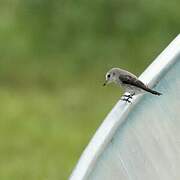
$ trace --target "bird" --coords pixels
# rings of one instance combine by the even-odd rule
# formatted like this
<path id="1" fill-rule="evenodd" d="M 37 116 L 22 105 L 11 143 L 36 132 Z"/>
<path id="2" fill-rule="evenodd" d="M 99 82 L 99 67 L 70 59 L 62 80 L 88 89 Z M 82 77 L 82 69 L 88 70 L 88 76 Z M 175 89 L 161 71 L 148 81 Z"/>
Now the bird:
<path id="1" fill-rule="evenodd" d="M 156 91 L 150 88 L 146 85 L 133 74 L 125 70 L 118 68 L 112 68 L 106 73 L 105 77 L 105 81 L 103 85 L 104 86 L 108 85 L 106 84 L 114 83 L 118 85 L 124 89 L 124 91 L 128 93 L 128 95 L 126 94 L 124 94 L 121 100 L 125 101 L 129 103 L 131 103 L 131 99 L 132 100 L 134 95 L 135 95 L 141 94 L 146 92 L 159 96 L 163 94 L 161 93 Z"/>

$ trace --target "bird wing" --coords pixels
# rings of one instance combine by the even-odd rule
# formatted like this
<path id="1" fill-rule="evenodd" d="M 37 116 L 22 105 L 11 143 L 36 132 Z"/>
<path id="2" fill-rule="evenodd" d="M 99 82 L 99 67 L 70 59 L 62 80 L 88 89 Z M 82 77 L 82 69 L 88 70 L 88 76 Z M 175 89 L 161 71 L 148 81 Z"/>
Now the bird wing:
<path id="1" fill-rule="evenodd" d="M 149 89 L 145 84 L 136 78 L 129 75 L 121 75 L 119 78 L 121 82 L 125 84 L 130 85 L 137 87 L 146 91 Z"/>

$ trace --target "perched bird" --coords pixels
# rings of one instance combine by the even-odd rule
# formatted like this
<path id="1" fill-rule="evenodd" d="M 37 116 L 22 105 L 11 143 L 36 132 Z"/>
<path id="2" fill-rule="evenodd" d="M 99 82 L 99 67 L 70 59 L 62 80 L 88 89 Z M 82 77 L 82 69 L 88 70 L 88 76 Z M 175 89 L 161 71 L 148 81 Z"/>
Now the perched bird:
<path id="1" fill-rule="evenodd" d="M 143 93 L 148 92 L 155 95 L 161 95 L 161 93 L 151 89 L 147 86 L 141 81 L 133 74 L 125 70 L 118 68 L 111 68 L 106 74 L 106 79 L 104 84 L 103 84 L 104 86 L 108 84 L 113 82 L 118 85 L 122 87 L 123 88 L 125 92 L 129 93 L 129 95 L 123 95 L 123 96 L 122 100 L 130 103 L 131 102 L 130 99 L 132 99 L 134 95 L 140 94 Z"/>

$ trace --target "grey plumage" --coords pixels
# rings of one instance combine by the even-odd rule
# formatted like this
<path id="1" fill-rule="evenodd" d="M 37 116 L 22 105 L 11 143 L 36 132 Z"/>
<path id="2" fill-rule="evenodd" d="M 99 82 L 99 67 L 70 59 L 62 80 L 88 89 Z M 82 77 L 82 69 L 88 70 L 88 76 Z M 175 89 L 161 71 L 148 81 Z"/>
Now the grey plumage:
<path id="1" fill-rule="evenodd" d="M 120 85 L 124 90 L 130 94 L 128 100 L 134 95 L 146 92 L 148 92 L 155 95 L 160 95 L 162 94 L 156 91 L 151 89 L 147 86 L 141 81 L 133 74 L 125 70 L 118 68 L 113 68 L 107 72 L 106 76 L 106 80 L 104 84 L 105 85 L 114 82 L 116 84 Z"/>

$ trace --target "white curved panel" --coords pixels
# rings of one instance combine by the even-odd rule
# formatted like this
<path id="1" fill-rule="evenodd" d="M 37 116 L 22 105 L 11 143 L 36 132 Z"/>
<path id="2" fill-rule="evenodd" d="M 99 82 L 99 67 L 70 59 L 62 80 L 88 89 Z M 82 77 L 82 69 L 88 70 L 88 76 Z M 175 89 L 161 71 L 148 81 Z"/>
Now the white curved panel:
<path id="1" fill-rule="evenodd" d="M 117 180 L 121 179 L 126 180 L 167 180 L 171 179 L 176 180 L 180 180 L 180 174 L 179 170 L 180 164 L 180 84 L 180 36 L 178 36 L 161 54 L 148 68 L 141 76 L 140 79 L 151 87 L 157 86 L 154 88 L 163 93 L 163 95 L 159 97 L 147 94 L 135 98 L 132 104 L 128 104 L 120 100 L 106 118 L 100 127 L 82 155 L 69 180 L 112 180 L 110 179 Z"/>

